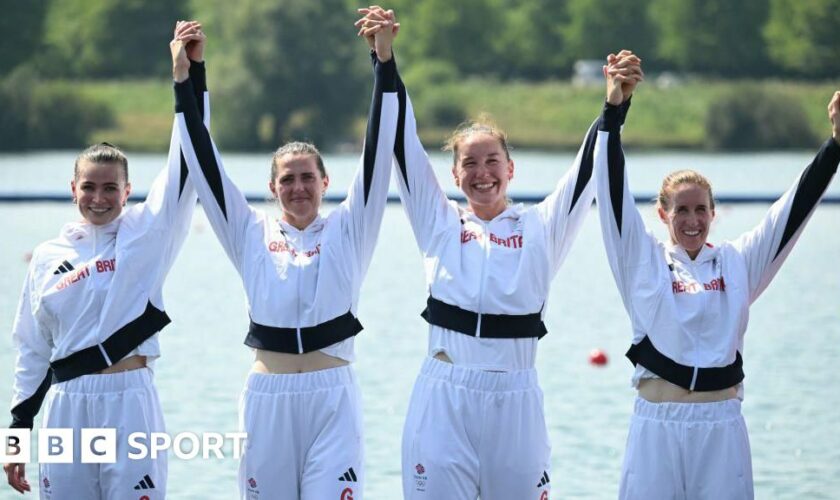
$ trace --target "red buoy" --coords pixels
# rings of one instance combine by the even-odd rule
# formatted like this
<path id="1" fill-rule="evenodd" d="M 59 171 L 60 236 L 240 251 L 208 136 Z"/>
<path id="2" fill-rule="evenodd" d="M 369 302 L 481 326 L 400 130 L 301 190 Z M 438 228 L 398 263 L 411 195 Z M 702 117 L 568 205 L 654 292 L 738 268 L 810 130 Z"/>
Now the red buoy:
<path id="1" fill-rule="evenodd" d="M 600 349 L 595 348 L 590 351 L 589 356 L 589 360 L 590 364 L 598 366 L 605 366 L 608 362 L 608 358 L 606 354 Z"/>

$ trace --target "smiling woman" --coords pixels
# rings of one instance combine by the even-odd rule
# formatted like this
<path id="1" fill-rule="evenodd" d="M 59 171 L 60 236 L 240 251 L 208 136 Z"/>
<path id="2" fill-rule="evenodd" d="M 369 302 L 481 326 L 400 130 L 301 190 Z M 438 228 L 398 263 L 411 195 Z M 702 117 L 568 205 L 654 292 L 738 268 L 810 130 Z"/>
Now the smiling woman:
<path id="1" fill-rule="evenodd" d="M 681 170 L 672 173 L 665 177 L 659 194 L 657 198 L 657 211 L 662 222 L 668 226 L 671 241 L 683 247 L 691 258 L 695 258 L 707 240 L 711 223 L 715 216 L 715 203 L 710 182 L 702 175 L 692 170 Z"/>
<path id="2" fill-rule="evenodd" d="M 657 201 L 659 218 L 669 229 L 669 241 L 659 241 L 646 228 L 629 189 L 618 124 L 602 130 L 595 148 L 598 207 L 609 264 L 632 324 L 632 344 L 626 355 L 635 367 L 632 383 L 638 392 L 626 446 L 619 498 L 626 500 L 661 498 L 714 498 L 753 499 L 754 493 L 749 440 L 741 409 L 744 392 L 744 340 L 752 303 L 765 291 L 789 255 L 836 172 L 840 156 L 840 92 L 835 93 L 827 108 L 833 137 L 828 138 L 791 188 L 774 204 L 757 226 L 733 240 L 712 244 L 707 242 L 716 207 L 708 179 L 688 169 L 666 175 Z M 610 66 L 621 64 L 621 58 L 610 62 Z"/>
<path id="3" fill-rule="evenodd" d="M 106 143 L 102 143 L 90 147 L 80 154 L 75 163 L 74 170 L 74 177 L 70 184 L 74 203 L 78 205 L 79 210 L 84 219 L 93 224 L 99 225 L 106 224 L 119 217 L 131 191 L 131 186 L 128 180 L 127 158 L 118 148 Z"/>
<path id="4" fill-rule="evenodd" d="M 164 432 L 163 417 L 151 369 L 160 352 L 158 332 L 171 321 L 164 309 L 162 288 L 166 277 L 186 237 L 197 196 L 189 180 L 180 155 L 182 113 L 176 112 L 167 162 L 143 202 L 124 209 L 130 191 L 126 156 L 112 144 L 97 144 L 82 152 L 76 160 L 70 189 L 83 220 L 64 224 L 58 236 L 39 245 L 33 252 L 12 330 L 16 349 L 11 428 L 29 428 L 44 401 L 43 429 L 71 428 L 76 443 L 85 428 L 117 428 L 122 440 L 128 432 Z M 167 456 L 129 460 L 124 441 L 117 441 L 113 466 L 98 468 L 82 462 L 79 447 L 74 450 L 72 463 L 40 463 L 41 496 L 56 498 L 132 498 L 137 478 L 144 478 L 157 486 L 146 498 L 165 498 L 167 478 Z M 193 55 L 201 51 L 203 40 L 198 23 L 179 23 L 174 32 L 177 43 L 190 45 Z M 9 485 L 18 492 L 31 491 L 22 462 L 3 465 Z M 193 79 L 204 82 L 203 66 L 196 64 L 190 70 Z M 205 101 L 204 83 L 195 86 L 193 99 Z M 205 127 L 201 112 L 196 112 L 199 127 Z"/>

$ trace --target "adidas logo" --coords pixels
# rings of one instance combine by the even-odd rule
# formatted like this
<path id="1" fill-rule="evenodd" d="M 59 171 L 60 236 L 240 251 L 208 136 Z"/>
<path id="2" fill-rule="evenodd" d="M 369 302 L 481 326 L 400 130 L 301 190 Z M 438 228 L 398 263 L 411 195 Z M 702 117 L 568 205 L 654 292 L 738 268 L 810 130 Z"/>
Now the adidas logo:
<path id="1" fill-rule="evenodd" d="M 69 272 L 75 269 L 74 268 L 67 260 L 64 260 L 60 266 L 55 270 L 53 274 L 57 275 Z"/>
<path id="2" fill-rule="evenodd" d="M 138 490 L 155 489 L 155 485 L 149 475 L 144 475 L 144 477 L 133 489 Z"/>
<path id="3" fill-rule="evenodd" d="M 351 466 L 344 474 L 338 478 L 339 481 L 356 482 L 358 481 L 357 477 L 352 467 Z"/>
<path id="4" fill-rule="evenodd" d="M 550 483 L 550 479 L 546 471 L 544 471 L 543 475 L 540 481 L 537 485 L 538 486 L 535 487 L 540 488 Z"/>

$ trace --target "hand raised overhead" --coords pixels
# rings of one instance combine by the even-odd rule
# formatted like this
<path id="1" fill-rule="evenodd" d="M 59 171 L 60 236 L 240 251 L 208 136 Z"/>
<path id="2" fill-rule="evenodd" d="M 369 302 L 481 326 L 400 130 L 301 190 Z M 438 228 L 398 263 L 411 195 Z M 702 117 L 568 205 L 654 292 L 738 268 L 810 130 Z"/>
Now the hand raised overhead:
<path id="1" fill-rule="evenodd" d="M 375 51 L 378 59 L 382 62 L 390 60 L 392 56 L 392 49 L 393 41 L 396 37 L 399 31 L 400 25 L 396 20 L 395 15 L 393 10 L 386 10 L 379 6 L 374 5 L 367 8 L 361 8 L 357 11 L 364 16 L 353 24 L 359 29 L 358 36 L 364 37 L 371 49 Z"/>

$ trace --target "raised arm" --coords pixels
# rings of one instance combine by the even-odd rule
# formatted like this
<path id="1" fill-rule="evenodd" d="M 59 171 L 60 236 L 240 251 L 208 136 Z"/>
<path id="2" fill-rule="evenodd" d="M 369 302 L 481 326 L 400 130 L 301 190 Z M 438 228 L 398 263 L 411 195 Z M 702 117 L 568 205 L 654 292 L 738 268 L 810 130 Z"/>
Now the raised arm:
<path id="1" fill-rule="evenodd" d="M 826 190 L 837 169 L 840 154 L 840 90 L 834 94 L 828 106 L 828 115 L 832 125 L 832 137 L 825 141 L 814 158 L 784 195 L 774 203 L 759 225 L 736 240 L 734 244 L 744 257 L 747 266 L 750 297 L 751 302 L 757 299 L 774 277 L 789 254 Z"/>
<path id="2" fill-rule="evenodd" d="M 255 216 L 244 196 L 232 182 L 224 171 L 221 159 L 210 134 L 207 122 L 203 122 L 201 114 L 201 101 L 196 98 L 195 85 L 203 85 L 202 81 L 193 79 L 195 71 L 187 50 L 191 39 L 180 37 L 176 34 L 170 45 L 173 63 L 173 73 L 176 104 L 176 120 L 178 132 L 182 138 L 182 149 L 185 162 L 204 210 L 213 229 L 227 254 L 237 269 L 241 269 L 246 229 Z"/>
<path id="3" fill-rule="evenodd" d="M 374 72 L 374 87 L 368 117 L 368 121 L 362 158 L 346 199 L 339 208 L 359 266 L 360 274 L 365 274 L 371 258 L 379 232 L 388 194 L 393 149 L 399 105 L 397 95 L 397 71 L 392 52 L 392 44 L 399 25 L 394 21 L 392 12 L 390 19 L 385 19 L 359 31 L 371 45 L 371 56 Z"/>
<path id="4" fill-rule="evenodd" d="M 411 101 L 407 93 L 405 85 L 397 73 L 397 91 L 399 102 L 399 109 L 393 155 L 395 172 L 399 194 L 421 251 L 425 252 L 436 230 L 441 227 L 441 222 L 448 216 L 457 216 L 447 199 L 437 180 L 428 157 L 419 138 Z M 361 13 L 367 15 L 356 24 L 363 28 L 367 25 L 375 25 L 377 18 L 370 19 L 369 9 L 360 9 Z M 389 11 L 377 10 L 380 18 L 389 19 Z M 364 31 L 360 29 L 360 35 L 365 35 Z"/>
<path id="5" fill-rule="evenodd" d="M 651 260 L 656 241 L 647 231 L 629 188 L 621 142 L 620 130 L 624 114 L 630 103 L 628 90 L 632 91 L 639 79 L 633 82 L 633 70 L 620 71 L 630 63 L 617 67 L 620 57 L 611 55 L 608 59 L 609 66 L 605 68 L 608 96 L 599 122 L 594 154 L 596 195 L 602 234 L 610 267 L 626 305 L 631 296 L 632 278 Z"/>
<path id="6" fill-rule="evenodd" d="M 569 250 L 595 198 L 595 187 L 592 181 L 594 166 L 594 155 L 598 132 L 606 126 L 614 126 L 618 134 L 625 120 L 630 104 L 630 98 L 638 82 L 642 77 L 639 58 L 628 51 L 622 51 L 618 56 L 611 54 L 608 58 L 615 76 L 610 76 L 608 83 L 615 83 L 616 95 L 616 108 L 613 116 L 615 123 L 605 124 L 603 115 L 594 121 L 589 128 L 572 166 L 560 180 L 555 189 L 544 201 L 534 207 L 541 215 L 546 224 L 552 261 L 552 271 L 556 272 Z"/>

